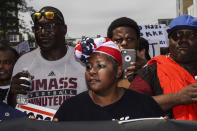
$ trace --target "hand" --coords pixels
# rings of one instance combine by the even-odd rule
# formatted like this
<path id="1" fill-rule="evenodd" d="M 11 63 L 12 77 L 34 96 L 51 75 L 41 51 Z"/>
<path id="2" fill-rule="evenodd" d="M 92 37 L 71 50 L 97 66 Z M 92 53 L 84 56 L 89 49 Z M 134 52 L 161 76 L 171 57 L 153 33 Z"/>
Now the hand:
<path id="1" fill-rule="evenodd" d="M 29 81 L 22 79 L 19 78 L 24 77 L 29 77 L 28 74 L 21 72 L 18 73 L 14 76 L 12 78 L 11 85 L 10 89 L 11 93 L 16 94 L 27 94 L 27 92 L 31 89 L 29 88 L 28 88 L 20 84 L 22 84 L 29 85 L 29 87 L 31 83 Z M 33 78 L 33 76 L 30 76 L 31 81 Z"/>
<path id="2" fill-rule="evenodd" d="M 27 118 L 34 120 L 36 119 L 34 115 L 31 115 Z"/>
<path id="3" fill-rule="evenodd" d="M 184 105 L 188 104 L 197 103 L 197 83 L 192 83 L 194 84 L 191 84 L 183 88 L 183 89 L 176 93 L 177 97 L 178 96 L 177 100 L 180 101 L 180 104 L 184 104 Z"/>
<path id="4" fill-rule="evenodd" d="M 59 121 L 58 118 L 53 118 L 52 122 L 53 121 L 54 122 L 58 122 Z"/>
<path id="5" fill-rule="evenodd" d="M 126 76 L 125 76 L 129 81 L 132 80 L 133 80 L 135 72 L 136 73 L 137 72 L 136 67 L 136 62 L 131 62 L 129 67 L 125 70 Z"/>
<path id="6" fill-rule="evenodd" d="M 170 118 L 167 114 L 166 116 L 162 117 L 166 120 L 170 119 Z"/>
<path id="7" fill-rule="evenodd" d="M 136 74 L 138 70 L 142 68 L 144 65 L 145 64 L 140 61 L 136 61 L 138 62 L 133 62 L 129 63 L 132 65 L 125 70 L 125 71 L 127 75 L 126 76 L 126 77 L 130 82 L 134 79 Z"/>

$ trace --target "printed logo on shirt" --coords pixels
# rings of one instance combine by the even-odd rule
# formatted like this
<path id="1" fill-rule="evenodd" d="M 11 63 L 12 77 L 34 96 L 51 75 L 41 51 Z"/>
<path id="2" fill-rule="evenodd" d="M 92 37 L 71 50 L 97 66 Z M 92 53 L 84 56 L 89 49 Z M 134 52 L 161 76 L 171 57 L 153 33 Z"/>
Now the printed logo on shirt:
<path id="1" fill-rule="evenodd" d="M 64 77 L 60 78 L 40 79 L 34 80 L 32 81 L 29 96 L 29 102 L 36 105 L 42 106 L 46 107 L 45 106 L 51 107 L 49 106 L 58 106 L 62 104 L 64 100 L 68 99 L 73 96 L 77 95 L 77 91 L 78 83 L 77 78 L 70 77 Z"/>
<path id="2" fill-rule="evenodd" d="M 128 116 L 124 117 L 122 117 L 118 119 L 112 119 L 112 121 L 118 121 L 116 120 L 121 121 L 129 120 L 131 118 Z"/>
<path id="3" fill-rule="evenodd" d="M 129 120 L 131 118 L 128 116 L 124 117 L 122 117 L 121 116 L 120 121 L 126 120 Z"/>
<path id="4" fill-rule="evenodd" d="M 48 76 L 56 76 L 54 72 L 52 71 L 51 71 Z"/>

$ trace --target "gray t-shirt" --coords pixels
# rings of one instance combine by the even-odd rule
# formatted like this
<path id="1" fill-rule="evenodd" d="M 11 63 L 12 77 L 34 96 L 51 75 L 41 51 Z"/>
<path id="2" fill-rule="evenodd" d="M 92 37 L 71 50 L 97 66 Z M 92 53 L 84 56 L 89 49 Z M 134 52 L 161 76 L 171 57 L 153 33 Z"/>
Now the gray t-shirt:
<path id="1" fill-rule="evenodd" d="M 40 48 L 35 49 L 35 50 L 24 55 L 20 57 L 16 64 L 13 71 L 13 76 L 19 72 L 21 72 L 26 67 L 30 74 L 34 76 L 34 78 L 32 82 L 30 91 L 29 96 L 30 97 L 29 102 L 37 105 L 54 109 L 58 110 L 59 106 L 63 103 L 63 101 L 84 91 L 88 89 L 87 88 L 85 81 L 85 66 L 81 65 L 81 63 L 75 59 L 74 54 L 74 48 L 72 47 L 68 47 L 68 50 L 66 55 L 62 58 L 58 60 L 54 61 L 49 61 L 45 59 L 41 56 L 40 49 Z"/>

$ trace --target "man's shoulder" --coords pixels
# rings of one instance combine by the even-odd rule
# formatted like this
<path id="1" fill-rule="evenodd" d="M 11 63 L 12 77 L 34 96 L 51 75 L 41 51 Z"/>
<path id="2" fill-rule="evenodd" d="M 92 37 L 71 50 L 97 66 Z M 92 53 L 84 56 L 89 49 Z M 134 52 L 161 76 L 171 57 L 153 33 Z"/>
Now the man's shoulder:
<path id="1" fill-rule="evenodd" d="M 142 77 L 146 77 L 144 76 L 150 77 L 148 76 L 152 77 L 153 74 L 154 76 L 156 72 L 157 74 L 157 65 L 155 62 L 154 64 L 148 65 L 146 65 L 137 72 L 137 74 L 141 76 Z"/>
<path id="2" fill-rule="evenodd" d="M 65 55 L 73 55 L 74 57 L 74 49 L 75 51 L 74 47 L 71 46 L 67 46 L 67 54 Z"/>
<path id="3" fill-rule="evenodd" d="M 19 62 L 21 60 L 25 60 L 23 59 L 27 60 L 25 59 L 31 60 L 31 57 L 35 57 L 39 55 L 39 48 L 37 48 L 33 50 L 27 53 L 26 53 L 19 58 Z"/>
<path id="4" fill-rule="evenodd" d="M 68 46 L 68 51 L 66 55 L 68 62 L 67 60 L 67 64 L 72 65 L 72 68 L 75 68 L 83 70 L 85 69 L 85 65 L 78 59 L 74 56 L 74 51 L 75 51 L 74 47 L 70 46 Z"/>
<path id="5" fill-rule="evenodd" d="M 27 68 L 31 65 L 33 65 L 31 64 L 35 61 L 33 60 L 37 60 L 37 58 L 39 55 L 38 56 L 39 50 L 38 48 L 21 56 L 17 61 L 14 67 L 13 71 L 13 75 L 14 75 L 19 72 L 23 70 L 23 68 Z"/>

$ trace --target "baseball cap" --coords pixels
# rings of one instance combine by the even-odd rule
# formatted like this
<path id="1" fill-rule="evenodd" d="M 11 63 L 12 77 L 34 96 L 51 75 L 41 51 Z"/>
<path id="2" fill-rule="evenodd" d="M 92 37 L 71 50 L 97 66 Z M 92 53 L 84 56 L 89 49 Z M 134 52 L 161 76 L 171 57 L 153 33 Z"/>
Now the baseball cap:
<path id="1" fill-rule="evenodd" d="M 169 26 L 169 29 L 167 29 L 168 35 L 169 36 L 170 36 L 172 32 L 176 30 L 187 29 L 197 30 L 197 18 L 194 17 L 190 15 L 182 15 L 172 20 Z"/>

